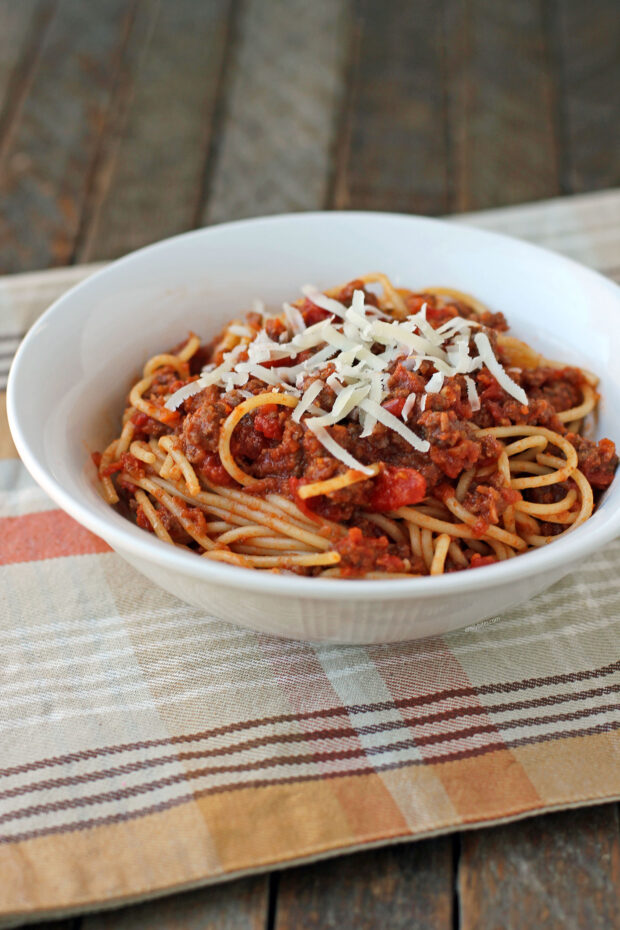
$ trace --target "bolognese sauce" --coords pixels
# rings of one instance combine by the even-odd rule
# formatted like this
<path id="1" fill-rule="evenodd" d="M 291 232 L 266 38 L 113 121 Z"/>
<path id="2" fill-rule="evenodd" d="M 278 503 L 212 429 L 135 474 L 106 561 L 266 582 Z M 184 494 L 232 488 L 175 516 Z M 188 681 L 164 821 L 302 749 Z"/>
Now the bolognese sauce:
<path id="1" fill-rule="evenodd" d="M 486 566 L 543 545 L 584 523 L 613 479 L 618 463 L 613 441 L 587 438 L 583 427 L 599 400 L 596 377 L 580 368 L 552 363 L 509 335 L 506 319 L 469 296 L 443 287 L 417 292 L 397 288 L 383 275 L 369 275 L 324 293 L 308 287 L 301 298 L 270 315 L 260 306 L 227 326 L 210 344 L 192 334 L 172 349 L 150 359 L 130 392 L 120 434 L 95 461 L 105 497 L 142 528 L 175 545 L 184 546 L 205 557 L 244 567 L 333 577 L 382 577 L 436 574 Z"/>

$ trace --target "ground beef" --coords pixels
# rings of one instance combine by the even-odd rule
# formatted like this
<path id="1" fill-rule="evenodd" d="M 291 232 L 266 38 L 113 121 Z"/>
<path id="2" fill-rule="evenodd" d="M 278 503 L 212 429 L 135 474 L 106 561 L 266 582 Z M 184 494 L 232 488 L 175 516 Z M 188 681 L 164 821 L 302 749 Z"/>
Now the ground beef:
<path id="1" fill-rule="evenodd" d="M 431 294 L 422 293 L 409 295 L 405 298 L 408 308 L 408 312 L 412 314 L 420 312 L 425 303 L 427 307 L 426 316 L 435 328 L 458 316 L 476 320 L 492 331 L 502 332 L 507 331 L 509 327 L 503 314 L 488 311 L 479 315 L 465 303 L 456 299 L 444 298 Z"/>
<path id="2" fill-rule="evenodd" d="M 431 443 L 430 456 L 432 461 L 450 478 L 456 478 L 462 471 L 470 468 L 477 462 L 480 455 L 480 444 L 468 437 L 471 431 L 468 424 L 458 419 L 456 413 L 451 410 L 441 412 L 425 411 L 419 418 L 418 423 L 424 427 L 425 438 Z"/>
<path id="3" fill-rule="evenodd" d="M 474 423 L 481 428 L 519 424 L 530 424 L 539 425 L 561 433 L 564 429 L 555 409 L 548 399 L 543 396 L 531 399 L 529 404 L 525 406 L 503 390 L 491 373 L 482 368 L 475 377 L 481 408 L 472 417 Z M 519 375 L 515 372 L 515 380 L 519 381 Z"/>
<path id="4" fill-rule="evenodd" d="M 577 448 L 579 468 L 594 488 L 604 490 L 611 484 L 619 462 L 614 443 L 608 439 L 601 439 L 598 443 L 573 433 L 568 433 L 566 438 Z"/>
<path id="5" fill-rule="evenodd" d="M 544 399 L 553 407 L 554 411 L 559 412 L 567 410 L 577 406 L 582 402 L 582 387 L 584 380 L 582 373 L 576 369 L 567 367 L 563 369 L 547 367 L 539 367 L 532 369 L 524 369 L 521 374 L 520 381 L 530 399 Z"/>
<path id="6" fill-rule="evenodd" d="M 247 437 L 247 445 L 240 444 L 233 453 L 237 461 L 240 455 L 242 464 L 247 458 L 248 462 L 248 472 L 258 479 L 272 476 L 300 477 L 303 472 L 304 455 L 303 450 L 305 435 L 303 428 L 289 418 L 284 421 L 282 432 L 282 437 L 280 441 L 268 439 L 254 430 L 251 418 L 245 418 L 248 424 L 246 430 L 242 435 Z M 256 457 L 250 455 L 252 433 L 259 438 L 261 446 Z"/>
<path id="7" fill-rule="evenodd" d="M 466 494 L 463 503 L 466 509 L 479 516 L 486 525 L 497 525 L 506 509 L 521 499 L 521 495 L 517 492 L 502 486 L 497 479 L 498 476 L 492 476 L 495 480 L 485 484 L 478 484 Z"/>
<path id="8" fill-rule="evenodd" d="M 363 290 L 365 297 L 365 304 L 377 307 L 378 303 L 377 297 L 372 291 L 368 290 L 363 281 L 357 279 L 350 282 L 343 287 L 337 295 L 337 299 L 346 305 L 350 304 L 355 290 Z"/>
<path id="9" fill-rule="evenodd" d="M 341 557 L 339 567 L 344 576 L 362 576 L 372 571 L 403 572 L 409 571 L 410 561 L 399 554 L 399 547 L 395 544 L 391 544 L 385 536 L 375 537 L 365 537 L 359 527 L 352 527 L 347 533 L 335 546 Z"/>
<path id="10" fill-rule="evenodd" d="M 186 400 L 184 404 L 186 414 L 183 420 L 180 436 L 184 453 L 192 464 L 200 467 L 206 453 L 217 453 L 221 426 L 233 408 L 221 398 L 219 390 L 215 387 L 210 387 Z"/>

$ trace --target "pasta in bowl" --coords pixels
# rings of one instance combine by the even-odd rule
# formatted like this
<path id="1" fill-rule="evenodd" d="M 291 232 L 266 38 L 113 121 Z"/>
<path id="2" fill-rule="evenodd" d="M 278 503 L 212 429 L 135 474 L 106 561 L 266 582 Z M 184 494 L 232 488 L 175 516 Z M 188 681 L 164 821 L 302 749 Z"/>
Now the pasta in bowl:
<path id="1" fill-rule="evenodd" d="M 456 224 L 409 216 L 334 212 L 273 217 L 202 229 L 148 247 L 108 265 L 62 296 L 35 324 L 19 349 L 8 381 L 9 424 L 22 461 L 57 505 L 101 538 L 148 581 L 115 564 L 129 595 L 159 599 L 159 587 L 198 608 L 196 618 L 216 617 L 272 634 L 311 640 L 369 643 L 437 635 L 502 613 L 559 580 L 590 554 L 601 551 L 620 531 L 620 489 L 618 479 L 603 488 L 613 470 L 613 449 L 598 438 L 620 436 L 620 291 L 613 283 L 571 261 L 521 242 Z M 324 369 L 289 371 L 326 352 Z M 593 512 L 589 518 L 587 489 L 579 486 L 578 470 L 591 487 Z M 508 333 L 499 319 L 479 317 L 503 311 L 513 328 Z M 374 267 L 384 270 L 384 278 L 355 277 Z M 100 476 L 120 499 L 109 505 Z M 310 280 L 317 286 L 297 299 L 300 283 Z M 157 520 L 174 544 L 157 538 Z M 526 391 L 528 406 L 506 389 Z M 523 479 L 536 479 L 537 487 L 513 487 Z M 438 283 L 462 292 L 439 292 Z"/>
<path id="2" fill-rule="evenodd" d="M 186 548 L 208 559 L 246 568 L 333 578 L 384 579 L 418 577 L 485 567 L 547 544 L 577 528 L 592 515 L 596 498 L 611 484 L 618 462 L 612 440 L 593 441 L 584 435 L 584 426 L 598 404 L 597 377 L 585 370 L 546 359 L 509 335 L 505 318 L 470 295 L 447 288 L 397 289 L 385 274 L 367 275 L 324 292 L 308 285 L 298 299 L 271 313 L 258 301 L 245 318 L 232 320 L 213 341 L 204 343 L 193 332 L 174 349 L 150 357 L 129 395 L 121 432 L 95 460 L 105 500 L 165 543 Z"/>

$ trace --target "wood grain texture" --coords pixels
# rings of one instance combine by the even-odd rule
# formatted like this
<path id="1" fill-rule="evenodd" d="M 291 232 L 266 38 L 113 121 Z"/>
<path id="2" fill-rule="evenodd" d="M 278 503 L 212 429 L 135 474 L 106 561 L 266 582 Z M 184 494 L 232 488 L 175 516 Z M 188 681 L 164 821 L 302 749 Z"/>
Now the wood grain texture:
<path id="1" fill-rule="evenodd" d="M 558 149 L 555 128 L 557 107 L 554 76 L 544 37 L 543 6 L 538 0 L 521 0 L 517 3 L 499 3 L 494 0 L 452 0 L 446 7 L 446 37 L 448 113 L 452 184 L 451 211 L 479 209 L 553 196 L 559 193 Z"/>
<path id="2" fill-rule="evenodd" d="M 419 0 L 415 3 L 389 2 L 380 4 L 370 0 L 360 0 L 355 7 L 354 47 L 349 82 L 347 111 L 343 121 L 343 136 L 338 158 L 334 205 L 341 208 L 373 209 L 436 214 L 448 211 L 448 156 L 445 126 L 445 86 L 443 40 L 444 3 L 433 0 Z"/>
<path id="3" fill-rule="evenodd" d="M 565 192 L 581 192 L 620 185 L 620 11 L 617 0 L 597 0 L 593 5 L 578 0 L 555 0 L 551 5 L 550 25 L 557 56 L 562 117 L 562 179 Z"/>
<path id="4" fill-rule="evenodd" d="M 268 901 L 268 877 L 258 876 L 182 894 L 118 910 L 85 916 L 82 920 L 80 930 L 156 930 L 263 930 L 266 925 Z"/>
<path id="5" fill-rule="evenodd" d="M 213 161 L 208 187 L 209 195 L 202 221 L 209 223 L 280 211 L 316 209 L 324 206 L 328 190 L 335 126 L 343 90 L 346 55 L 347 0 L 270 0 L 246 0 L 239 12 L 236 43 L 232 53 L 219 143 Z"/>
<path id="6" fill-rule="evenodd" d="M 0 197 L 3 203 L 0 218 L 0 271 L 7 272 L 66 263 L 71 256 L 89 179 L 89 174 L 105 124 L 112 88 L 134 12 L 134 3 L 123 0 L 63 0 L 56 9 L 42 44 L 29 92 L 20 109 L 10 141 L 0 165 Z"/>
<path id="7" fill-rule="evenodd" d="M 620 898 L 620 843 L 617 805 L 608 805 L 541 817 L 502 827 L 463 834 L 458 880 L 462 930 L 521 930 L 525 927 L 543 927 L 547 930 L 604 930 L 618 925 L 618 902 Z"/>
<path id="8" fill-rule="evenodd" d="M 64 920 L 54 921 L 46 921 L 42 923 L 29 924 L 29 930 L 81 930 L 82 923 L 80 917 L 75 918 L 69 918 Z"/>
<path id="9" fill-rule="evenodd" d="M 55 0 L 24 0 L 20 3 L 6 2 L 0 3 L 0 161 L 10 142 L 11 134 L 18 113 L 29 88 L 41 45 L 55 7 Z"/>
<path id="10" fill-rule="evenodd" d="M 453 874 L 451 840 L 442 838 L 364 853 L 281 873 L 274 924 L 274 930 L 374 930 L 388 927 L 392 930 L 451 930 Z"/>
<path id="11" fill-rule="evenodd" d="M 76 251 L 76 260 L 112 258 L 150 242 L 192 228 L 198 210 L 213 115 L 227 38 L 230 0 L 214 0 L 198 4 L 193 0 L 175 0 L 171 2 L 148 2 L 141 5 L 129 42 L 134 47 L 132 65 L 117 91 L 117 119 L 106 136 L 82 226 L 82 233 Z"/>
<path id="12" fill-rule="evenodd" d="M 460 214 L 451 218 L 453 222 L 464 222 L 527 240 L 562 253 L 575 260 L 581 262 L 620 283 L 620 189 L 565 197 L 560 197 L 540 203 L 532 203 L 473 213 Z"/>

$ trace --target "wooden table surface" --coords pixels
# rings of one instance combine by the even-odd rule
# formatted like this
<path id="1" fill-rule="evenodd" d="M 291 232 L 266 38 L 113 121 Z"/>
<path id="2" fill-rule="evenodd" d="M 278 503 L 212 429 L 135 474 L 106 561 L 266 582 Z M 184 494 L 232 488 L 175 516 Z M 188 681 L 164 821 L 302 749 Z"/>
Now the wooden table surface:
<path id="1" fill-rule="evenodd" d="M 488 208 L 620 185 L 620 12 L 616 0 L 301 0 L 0 0 L 0 274 L 115 257 L 140 245 L 202 224 L 267 213 L 336 207 L 441 214 Z M 342 858 L 312 866 L 255 877 L 130 908 L 55 924 L 64 930 L 163 928 L 427 928 L 608 928 L 619 925 L 620 848 L 617 806 L 607 805 Z"/>

